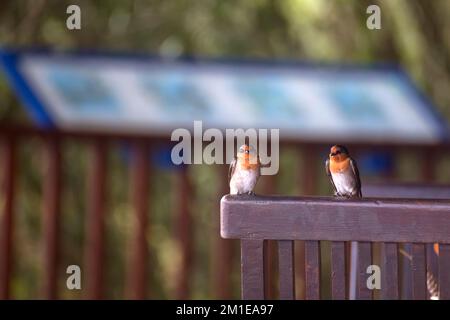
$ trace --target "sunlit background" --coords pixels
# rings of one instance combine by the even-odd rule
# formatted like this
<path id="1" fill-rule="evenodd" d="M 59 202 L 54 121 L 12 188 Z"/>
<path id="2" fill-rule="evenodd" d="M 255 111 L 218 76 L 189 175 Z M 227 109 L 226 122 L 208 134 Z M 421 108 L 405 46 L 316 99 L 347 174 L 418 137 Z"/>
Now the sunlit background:
<path id="1" fill-rule="evenodd" d="M 448 121 L 450 116 L 450 1 L 440 0 L 427 1 L 397 0 L 382 1 L 340 0 L 168 1 L 90 1 L 2 0 L 0 4 L 0 45 L 12 47 L 48 47 L 59 50 L 86 49 L 155 54 L 172 57 L 190 55 L 210 58 L 291 59 L 312 62 L 356 63 L 392 62 L 400 64 L 411 76 L 416 84 L 430 99 Z M 20 299 L 40 297 L 42 268 L 42 227 L 41 222 L 42 176 L 39 140 L 31 139 L 19 146 L 17 195 L 15 203 L 14 265 L 11 289 L 12 297 Z M 151 178 L 148 240 L 149 250 L 149 298 L 176 298 L 181 264 L 181 243 L 176 236 L 177 200 L 175 190 L 178 183 L 177 170 L 155 165 Z M 218 204 L 226 177 L 216 166 L 192 165 L 188 172 L 193 188 L 188 204 L 193 216 L 191 235 L 193 249 L 186 298 L 217 298 L 213 279 L 217 267 Z M 61 255 L 58 286 L 60 298 L 81 298 L 84 292 L 65 290 L 65 265 L 74 264 L 83 265 L 85 233 L 85 202 L 87 177 L 83 174 L 87 166 L 86 144 L 71 141 L 63 146 L 63 179 Z M 107 186 L 105 298 L 124 298 L 127 251 L 127 241 L 131 231 L 130 204 L 128 200 L 128 166 L 118 147 L 108 153 L 108 181 Z M 300 196 L 305 190 L 298 183 L 302 176 L 297 167 L 306 160 L 295 148 L 286 147 L 280 151 L 280 173 L 274 178 L 261 177 L 257 192 Z M 0 72 L 0 123 L 33 123 L 6 81 Z M 405 148 L 395 153 L 395 180 L 419 182 L 421 157 Z M 79 4 L 82 14 L 82 29 L 70 31 L 66 28 L 66 7 L 71 4 Z M 382 30 L 366 29 L 366 7 L 376 3 L 381 7 Z M 437 159 L 435 182 L 450 183 L 449 156 Z M 239 298 L 239 251 L 235 250 L 231 281 L 233 298 Z M 317 166 L 318 185 L 314 193 L 326 195 L 331 192 L 321 164 Z M 366 180 L 380 180 L 384 177 L 362 172 Z M 317 151 L 324 157 L 328 151 L 324 149 Z"/>

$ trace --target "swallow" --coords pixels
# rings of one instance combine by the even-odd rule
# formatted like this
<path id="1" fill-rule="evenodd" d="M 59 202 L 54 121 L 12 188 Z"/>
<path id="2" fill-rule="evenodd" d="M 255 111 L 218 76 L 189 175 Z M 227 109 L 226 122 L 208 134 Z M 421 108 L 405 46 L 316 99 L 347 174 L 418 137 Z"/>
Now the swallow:
<path id="1" fill-rule="evenodd" d="M 362 197 L 360 176 L 356 161 L 350 157 L 348 150 L 344 146 L 338 145 L 332 146 L 327 161 L 326 159 L 325 165 L 326 173 L 330 179 L 330 180 L 335 192 L 335 196 L 350 198 Z"/>
<path id="2" fill-rule="evenodd" d="M 254 148 L 244 143 L 239 149 L 237 155 L 233 160 L 230 165 L 228 179 L 229 177 L 230 194 L 254 194 L 253 191 L 254 188 L 260 175 L 260 163 L 259 158 Z"/>

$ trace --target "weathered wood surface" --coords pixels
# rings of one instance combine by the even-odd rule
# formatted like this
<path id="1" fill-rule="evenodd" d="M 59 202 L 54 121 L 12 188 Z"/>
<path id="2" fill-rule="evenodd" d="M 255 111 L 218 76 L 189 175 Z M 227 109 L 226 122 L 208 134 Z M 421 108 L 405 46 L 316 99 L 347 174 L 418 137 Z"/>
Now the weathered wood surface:
<path id="1" fill-rule="evenodd" d="M 282 240 L 278 242 L 279 264 L 279 296 L 281 300 L 294 300 L 295 298 L 294 270 L 294 241 L 286 240 Z"/>
<path id="2" fill-rule="evenodd" d="M 320 246 L 319 241 L 305 241 L 305 279 L 306 287 L 305 298 L 308 300 L 320 300 Z"/>
<path id="3" fill-rule="evenodd" d="M 264 256 L 265 252 L 264 247 L 264 241 L 260 240 L 241 240 L 241 282 L 242 298 L 246 300 L 262 300 L 266 298 L 265 281 L 264 282 L 265 274 L 265 269 Z"/>
<path id="4" fill-rule="evenodd" d="M 396 199 L 379 199 L 375 198 L 363 199 L 341 200 L 329 197 L 283 197 L 237 196 L 225 195 L 221 201 L 221 236 L 226 238 L 291 240 L 312 240 L 386 242 L 429 242 L 450 243 L 450 200 Z"/>

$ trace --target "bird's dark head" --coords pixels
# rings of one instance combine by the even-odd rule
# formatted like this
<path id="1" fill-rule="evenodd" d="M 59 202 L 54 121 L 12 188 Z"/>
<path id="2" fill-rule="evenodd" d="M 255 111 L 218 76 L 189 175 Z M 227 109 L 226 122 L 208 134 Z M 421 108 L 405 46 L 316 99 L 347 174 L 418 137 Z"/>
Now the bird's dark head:
<path id="1" fill-rule="evenodd" d="M 342 160 L 346 159 L 349 155 L 347 148 L 341 145 L 335 145 L 331 147 L 329 156 L 330 158 L 331 159 Z"/>

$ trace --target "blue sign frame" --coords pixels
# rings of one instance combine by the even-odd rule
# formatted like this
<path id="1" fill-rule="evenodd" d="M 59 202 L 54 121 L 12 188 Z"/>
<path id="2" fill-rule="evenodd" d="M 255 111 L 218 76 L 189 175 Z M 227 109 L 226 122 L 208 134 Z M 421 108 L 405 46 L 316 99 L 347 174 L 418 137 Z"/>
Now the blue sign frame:
<path id="1" fill-rule="evenodd" d="M 296 61 L 282 61 L 227 59 L 211 59 L 188 57 L 173 59 L 150 55 L 93 52 L 95 51 L 59 52 L 48 50 L 8 49 L 0 49 L 0 60 L 8 80 L 31 116 L 39 126 L 47 128 L 56 128 L 57 124 L 48 111 L 43 101 L 28 83 L 20 69 L 20 61 L 24 55 L 31 54 L 46 57 L 53 57 L 74 59 L 81 59 L 98 57 L 103 58 L 144 62 L 157 62 L 163 64 L 177 62 L 193 66 L 198 65 L 222 66 L 230 65 L 242 67 L 284 68 L 290 70 L 294 69 L 300 72 L 310 70 L 318 70 L 322 69 L 336 74 L 336 77 L 348 73 L 356 74 L 360 72 L 371 71 L 394 74 L 401 80 L 409 95 L 418 101 L 418 105 L 423 106 L 422 114 L 433 121 L 440 140 L 445 142 L 450 137 L 447 123 L 430 101 L 415 85 L 412 80 L 398 65 L 392 64 L 353 65 L 349 64 L 315 64 Z"/>

